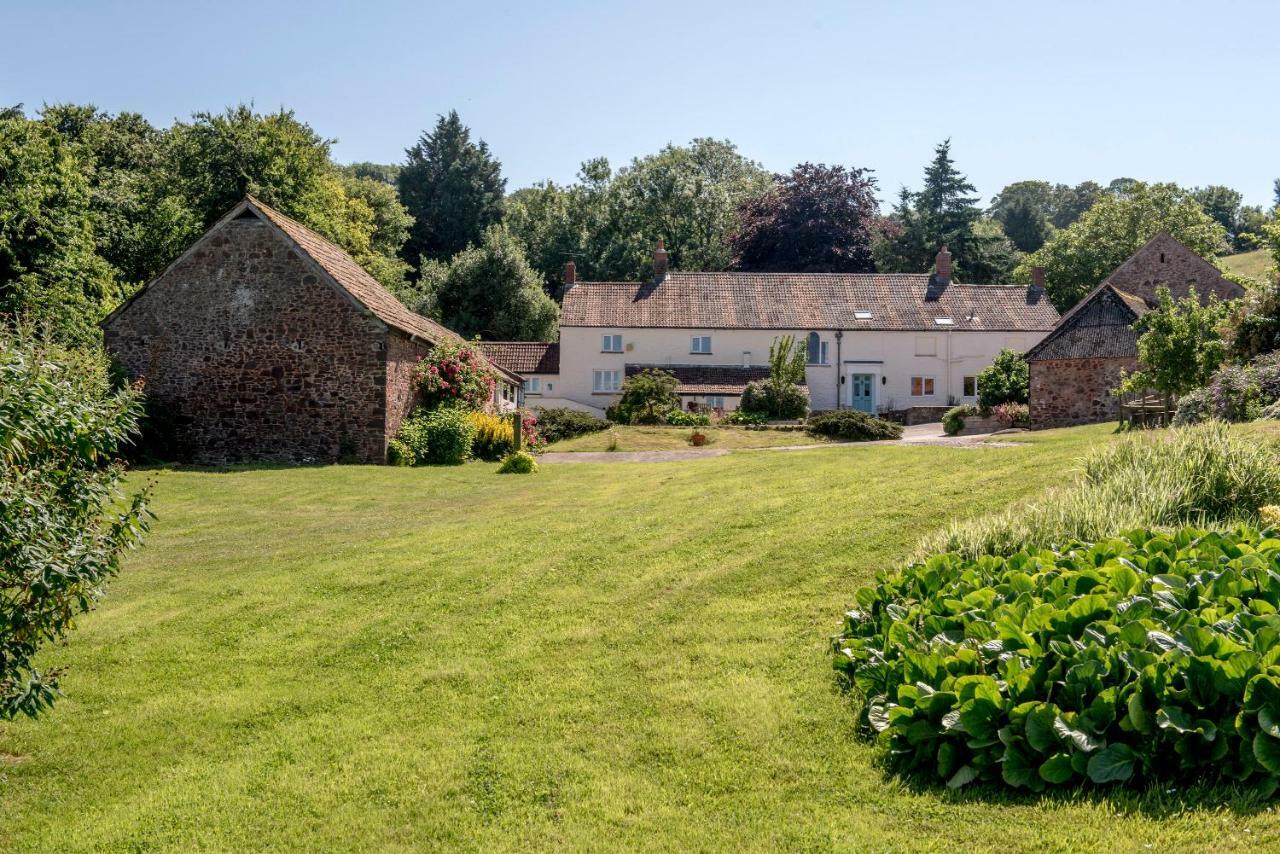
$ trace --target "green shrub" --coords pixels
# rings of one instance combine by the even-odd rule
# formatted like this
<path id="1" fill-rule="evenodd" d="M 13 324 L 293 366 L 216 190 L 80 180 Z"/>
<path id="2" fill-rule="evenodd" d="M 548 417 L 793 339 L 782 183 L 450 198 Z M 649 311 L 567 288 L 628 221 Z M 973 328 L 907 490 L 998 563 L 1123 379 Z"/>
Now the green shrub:
<path id="1" fill-rule="evenodd" d="M 901 438 L 903 430 L 901 425 L 855 410 L 838 410 L 824 412 L 809 419 L 806 426 L 806 431 L 815 435 L 854 441 L 865 441 L 895 439 Z"/>
<path id="2" fill-rule="evenodd" d="M 140 388 L 110 389 L 104 373 L 84 370 L 86 361 L 75 354 L 17 340 L 0 329 L 0 721 L 22 714 L 34 717 L 51 706 L 58 694 L 58 668 L 37 668 L 37 654 L 48 642 L 63 640 L 81 613 L 90 610 L 102 596 L 105 583 L 119 571 L 122 552 L 139 544 L 150 518 L 145 491 L 126 496 L 123 490 L 124 465 L 116 460 L 122 446 L 136 438 L 142 409 Z"/>
<path id="3" fill-rule="evenodd" d="M 764 416 L 766 420 L 787 420 L 804 418 L 809 411 L 809 401 L 806 388 L 797 385 L 780 383 L 767 380 L 750 382 L 746 385 L 741 400 L 739 410 L 750 415 Z"/>
<path id="4" fill-rule="evenodd" d="M 595 417 L 588 413 L 568 408 L 547 408 L 538 410 L 537 421 L 539 433 L 545 442 L 552 443 L 577 436 L 601 431 L 609 428 L 610 424 L 608 420 Z"/>
<path id="5" fill-rule="evenodd" d="M 509 453 L 502 461 L 497 472 L 501 474 L 513 473 L 524 474 L 537 472 L 539 467 L 534 457 L 525 451 Z"/>
<path id="6" fill-rule="evenodd" d="M 407 442 L 398 437 L 389 440 L 387 451 L 387 463 L 394 466 L 413 466 L 416 462 L 416 455 Z"/>
<path id="7" fill-rule="evenodd" d="M 389 456 L 394 444 L 397 457 L 393 462 L 397 465 L 417 465 L 427 462 L 429 447 L 429 438 L 426 425 L 426 412 L 417 410 L 405 418 L 388 448 Z"/>
<path id="8" fill-rule="evenodd" d="M 952 407 L 944 415 L 941 421 L 946 435 L 956 435 L 964 429 L 964 418 L 978 416 L 980 411 L 976 405 L 970 404 L 963 404 Z"/>
<path id="9" fill-rule="evenodd" d="M 477 430 L 468 410 L 462 407 L 442 407 L 424 415 L 424 428 L 427 444 L 426 458 L 419 457 L 420 462 L 443 465 L 456 465 L 465 462 L 471 454 Z"/>
<path id="10" fill-rule="evenodd" d="M 1134 433 L 1091 451 L 1084 460 L 1084 472 L 1076 483 L 1048 490 L 1039 498 L 997 514 L 956 525 L 924 540 L 917 551 L 917 560 L 934 553 L 957 552 L 971 558 L 986 554 L 1010 555 L 1024 549 L 1040 549 L 1077 540 L 1094 542 L 1120 530 L 1173 527 L 1189 524 L 1204 526 L 1256 521 L 1259 506 L 1280 502 L 1280 459 L 1273 444 L 1234 434 L 1220 421 L 1165 431 Z"/>
<path id="11" fill-rule="evenodd" d="M 748 412 L 740 408 L 727 413 L 722 419 L 722 423 L 730 425 L 755 426 L 762 425 L 768 422 L 768 418 L 765 414 Z"/>
<path id="12" fill-rule="evenodd" d="M 985 410 L 1002 403 L 1027 403 L 1029 398 L 1029 370 L 1023 354 L 1006 348 L 1001 350 L 991 365 L 979 372 L 976 380 L 978 389 L 979 405 Z"/>
<path id="13" fill-rule="evenodd" d="M 931 776 L 953 787 L 988 780 L 1037 791 L 1057 785 L 1164 782 L 1194 783 L 1209 777 L 1235 782 L 1257 782 L 1270 793 L 1280 777 L 1280 541 L 1244 527 L 1225 534 L 1185 528 L 1170 536 L 1143 530 L 1093 545 L 1071 544 L 1056 552 L 1019 553 L 1007 558 L 936 555 L 899 573 L 881 574 L 874 586 L 860 589 L 837 642 L 836 666 L 848 683 L 866 698 L 861 720 L 878 734 L 896 770 Z"/>
<path id="14" fill-rule="evenodd" d="M 624 424 L 661 424 L 670 410 L 680 407 L 680 400 L 676 393 L 678 382 L 671 372 L 655 369 L 648 369 L 624 379 L 621 395 L 617 403 L 607 410 L 609 419 Z"/>
<path id="15" fill-rule="evenodd" d="M 701 413 L 689 412 L 679 409 L 673 409 L 666 414 L 666 422 L 673 426 L 705 426 L 710 425 L 711 420 L 709 415 Z"/>

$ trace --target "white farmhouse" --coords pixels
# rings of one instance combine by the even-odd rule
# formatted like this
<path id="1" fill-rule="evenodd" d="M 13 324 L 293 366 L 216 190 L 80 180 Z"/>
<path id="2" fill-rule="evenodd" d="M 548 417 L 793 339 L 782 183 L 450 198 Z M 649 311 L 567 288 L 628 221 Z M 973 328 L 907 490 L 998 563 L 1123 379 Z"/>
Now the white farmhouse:
<path id="1" fill-rule="evenodd" d="M 522 365 L 506 364 L 503 343 L 485 345 L 492 360 L 525 376 L 525 401 L 532 406 L 569 406 L 599 413 L 616 400 L 625 376 L 653 367 L 671 371 L 679 382 L 678 392 L 687 408 L 735 409 L 747 382 L 767 376 L 769 347 L 779 336 L 792 335 L 808 349 L 806 380 L 813 410 L 851 408 L 871 412 L 915 410 L 976 401 L 976 376 L 1003 347 L 1025 352 L 1041 340 L 1060 317 L 1048 299 L 1039 270 L 1032 285 L 967 285 L 951 281 L 951 255 L 944 246 L 937 255 L 935 274 L 680 273 L 667 271 L 667 254 L 660 241 L 654 259 L 655 278 L 644 282 L 577 282 L 573 262 L 567 264 L 557 360 L 546 358 L 554 345 L 523 345 L 543 348 L 538 354 L 523 353 Z M 526 373 L 534 356 L 538 363 L 537 375 Z"/>

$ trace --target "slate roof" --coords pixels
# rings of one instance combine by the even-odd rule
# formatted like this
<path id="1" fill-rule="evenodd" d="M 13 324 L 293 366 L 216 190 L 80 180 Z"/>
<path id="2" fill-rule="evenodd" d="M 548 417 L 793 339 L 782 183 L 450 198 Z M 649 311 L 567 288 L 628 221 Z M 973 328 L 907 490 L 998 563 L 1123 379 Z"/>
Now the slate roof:
<path id="1" fill-rule="evenodd" d="M 558 374 L 560 369 L 560 344 L 553 342 L 538 342 L 512 341 L 510 342 L 480 342 L 480 346 L 485 354 L 493 363 L 520 374 Z"/>
<path id="2" fill-rule="evenodd" d="M 1097 358 L 1137 357 L 1137 333 L 1131 328 L 1134 322 L 1150 310 L 1145 302 L 1105 284 L 1079 305 L 1064 322 L 1026 354 L 1028 361 Z"/>
<path id="3" fill-rule="evenodd" d="M 926 274 L 671 273 L 654 282 L 580 282 L 565 291 L 560 325 L 570 327 L 748 329 L 938 330 L 1042 331 L 1051 329 L 1059 318 L 1043 289 L 1020 285 L 990 285 L 944 284 Z M 935 318 L 950 318 L 954 323 L 945 326 L 935 323 Z"/>
<path id="4" fill-rule="evenodd" d="M 768 379 L 770 369 L 766 366 L 671 365 L 653 364 L 625 364 L 625 376 L 632 376 L 645 370 L 656 369 L 672 373 L 678 381 L 677 393 L 688 395 L 741 395 L 748 382 Z"/>

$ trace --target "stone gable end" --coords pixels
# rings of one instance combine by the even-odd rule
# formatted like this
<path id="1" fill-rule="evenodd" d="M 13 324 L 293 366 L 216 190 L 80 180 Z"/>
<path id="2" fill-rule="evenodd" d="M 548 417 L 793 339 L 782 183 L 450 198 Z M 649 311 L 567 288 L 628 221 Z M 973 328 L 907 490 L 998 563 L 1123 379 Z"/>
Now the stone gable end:
<path id="1" fill-rule="evenodd" d="M 133 377 L 144 377 L 149 406 L 162 412 L 189 461 L 212 464 L 246 461 L 334 461 L 342 454 L 370 463 L 384 460 L 387 437 L 387 352 L 388 327 L 329 282 L 272 227 L 255 216 L 226 220 L 103 325 L 107 346 Z"/>

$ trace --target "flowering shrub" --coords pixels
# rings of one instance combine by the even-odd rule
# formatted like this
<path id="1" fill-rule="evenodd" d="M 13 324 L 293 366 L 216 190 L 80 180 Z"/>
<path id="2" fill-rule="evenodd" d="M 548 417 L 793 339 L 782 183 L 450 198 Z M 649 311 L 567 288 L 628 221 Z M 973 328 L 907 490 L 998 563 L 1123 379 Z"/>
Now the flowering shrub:
<path id="1" fill-rule="evenodd" d="M 1245 421 L 1258 419 L 1268 405 L 1280 399 L 1280 354 L 1273 353 L 1261 356 L 1244 365 L 1229 364 L 1221 366 L 1212 376 L 1204 388 L 1194 390 L 1180 399 L 1174 423 L 1178 425 L 1194 423 L 1210 417 L 1226 421 Z"/>
<path id="2" fill-rule="evenodd" d="M 516 473 L 537 473 L 538 465 L 533 455 L 523 451 L 511 453 L 504 458 L 497 472 L 501 474 Z"/>
<path id="3" fill-rule="evenodd" d="M 473 412 L 468 416 L 477 430 L 472 446 L 472 455 L 478 459 L 497 461 L 512 451 L 514 447 L 514 431 L 510 418 L 481 412 Z"/>
<path id="4" fill-rule="evenodd" d="M 546 445 L 547 441 L 543 435 L 540 427 L 539 416 L 532 410 L 521 410 L 522 440 L 522 449 L 527 449 L 537 452 L 541 451 Z"/>
<path id="5" fill-rule="evenodd" d="M 1028 404 L 1018 403 L 1009 402 L 994 406 L 991 411 L 992 415 L 1005 427 L 1023 426 L 1030 423 Z"/>
<path id="6" fill-rule="evenodd" d="M 415 378 L 421 397 L 423 408 L 429 410 L 448 405 L 460 405 L 471 410 L 485 410 L 491 403 L 497 379 L 495 373 L 474 345 L 466 342 L 444 342 L 435 346 L 430 354 L 419 363 L 415 370 Z"/>

